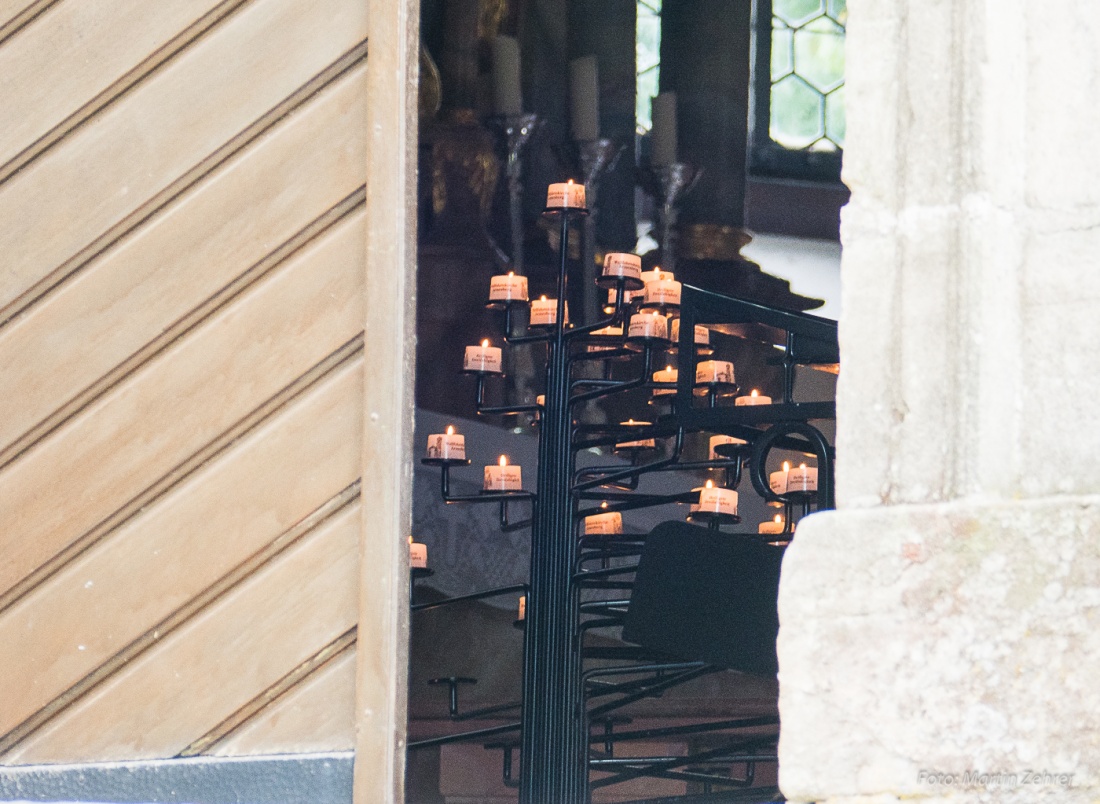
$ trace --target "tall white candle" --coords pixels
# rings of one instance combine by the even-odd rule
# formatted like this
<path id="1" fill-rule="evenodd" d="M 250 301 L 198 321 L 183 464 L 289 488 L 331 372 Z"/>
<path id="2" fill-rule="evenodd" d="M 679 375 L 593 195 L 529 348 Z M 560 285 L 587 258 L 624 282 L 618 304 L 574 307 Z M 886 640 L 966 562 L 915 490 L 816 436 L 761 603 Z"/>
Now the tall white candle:
<path id="1" fill-rule="evenodd" d="M 489 300 L 501 302 L 528 302 L 528 277 L 516 275 L 513 271 L 507 274 L 491 276 Z"/>
<path id="2" fill-rule="evenodd" d="M 667 340 L 667 319 L 655 311 L 651 313 L 639 313 L 631 316 L 628 331 L 628 337 L 633 338 L 647 337 Z"/>
<path id="3" fill-rule="evenodd" d="M 464 355 L 464 370 L 486 373 L 501 373 L 502 356 L 500 347 L 491 347 L 488 340 L 484 340 L 480 345 L 467 346 Z"/>
<path id="4" fill-rule="evenodd" d="M 564 183 L 554 183 L 549 185 L 547 196 L 547 207 L 552 209 L 569 208 L 585 209 L 586 205 L 584 184 L 574 183 L 571 179 Z"/>
<path id="5" fill-rule="evenodd" d="M 652 99 L 651 163 L 658 168 L 676 163 L 678 159 L 677 101 L 675 92 L 664 92 Z"/>
<path id="6" fill-rule="evenodd" d="M 494 106 L 497 114 L 510 117 L 522 115 L 521 75 L 519 42 L 516 38 L 508 36 L 497 36 L 492 43 L 492 72 L 494 95 Z"/>
<path id="7" fill-rule="evenodd" d="M 485 466 L 483 476 L 483 489 L 487 491 L 516 491 L 522 489 L 521 466 L 508 464 L 506 456 L 501 455 L 498 464 Z"/>
<path id="8" fill-rule="evenodd" d="M 599 89 L 597 57 L 593 55 L 576 58 L 570 64 L 571 127 L 574 140 L 581 141 L 593 141 L 599 139 Z"/>
<path id="9" fill-rule="evenodd" d="M 772 403 L 772 397 L 761 395 L 757 389 L 753 389 L 749 395 L 735 397 L 735 406 L 746 406 L 769 405 Z"/>
<path id="10" fill-rule="evenodd" d="M 696 367 L 695 384 L 719 383 L 733 384 L 735 380 L 734 369 L 732 362 L 708 360 L 699 362 Z"/>
<path id="11" fill-rule="evenodd" d="M 714 486 L 713 481 L 708 480 L 700 493 L 698 512 L 716 513 L 732 515 L 737 515 L 738 507 L 738 493 L 734 490 Z"/>
<path id="12" fill-rule="evenodd" d="M 465 445 L 464 436 L 455 432 L 455 428 L 449 425 L 445 433 L 428 435 L 427 452 L 427 457 L 431 459 L 458 460 L 465 460 Z"/>

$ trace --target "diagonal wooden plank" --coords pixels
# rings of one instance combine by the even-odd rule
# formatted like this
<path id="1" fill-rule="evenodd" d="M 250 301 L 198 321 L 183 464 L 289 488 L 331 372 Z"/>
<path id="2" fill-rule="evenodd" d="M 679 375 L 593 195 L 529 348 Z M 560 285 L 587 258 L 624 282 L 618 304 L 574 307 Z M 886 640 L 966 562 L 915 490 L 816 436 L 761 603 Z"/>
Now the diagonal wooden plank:
<path id="1" fill-rule="evenodd" d="M 19 644 L 19 651 L 0 651 L 0 735 L 31 719 L 51 716 L 56 700 L 82 694 L 100 680 L 178 624 L 180 612 L 195 608 L 195 601 L 216 594 L 224 576 L 253 561 L 253 556 L 267 552 L 280 534 L 291 531 L 357 479 L 362 357 L 343 364 L 309 392 L 232 445 L 228 449 L 0 615 L 0 644 Z M 71 650 L 74 639 L 83 649 Z"/>
<path id="2" fill-rule="evenodd" d="M 22 763 L 99 760 L 173 756 L 249 702 L 259 690 L 266 689 L 355 625 L 357 578 L 356 562 L 359 507 L 356 503 L 326 522 L 317 532 L 294 545 L 161 642 L 157 648 L 142 655 L 0 759 L 5 763 Z"/>
<path id="3" fill-rule="evenodd" d="M 337 217 L 351 207 L 340 203 L 362 184 L 364 103 L 361 66 L 324 92 L 120 245 L 91 263 L 87 269 L 0 332 L 0 466 L 12 458 L 177 336 L 183 329 L 225 302 L 223 290 L 242 274 L 252 282 L 336 219 L 325 212 L 336 206 Z M 319 215 L 321 227 L 311 225 Z M 271 245 L 291 241 L 274 250 Z"/>
<path id="4" fill-rule="evenodd" d="M 0 590 L 10 588 L 152 484 L 302 374 L 323 357 L 354 338 L 362 323 L 363 214 L 348 218 L 188 336 L 172 346 L 0 473 L 0 520 L 7 524 L 0 534 Z"/>
<path id="5" fill-rule="evenodd" d="M 53 6 L 58 4 L 62 0 L 0 0 L 0 45 L 20 31 L 46 12 Z"/>
<path id="6" fill-rule="evenodd" d="M 340 0 L 319 0 L 306 4 L 291 0 L 256 0 L 164 68 L 0 187 L 0 251 L 6 255 L 0 277 L 0 306 L 6 308 L 95 242 L 99 244 L 84 259 L 106 246 L 98 239 L 246 128 L 362 41 L 365 33 L 365 6 Z"/>
<path id="7" fill-rule="evenodd" d="M 110 3 L 64 2 L 42 15 L 32 26 L 0 48 L 0 95 L 6 99 L 0 110 L 0 181 L 90 117 L 230 14 L 248 0 L 158 0 L 155 6 L 141 0 L 114 0 Z"/>

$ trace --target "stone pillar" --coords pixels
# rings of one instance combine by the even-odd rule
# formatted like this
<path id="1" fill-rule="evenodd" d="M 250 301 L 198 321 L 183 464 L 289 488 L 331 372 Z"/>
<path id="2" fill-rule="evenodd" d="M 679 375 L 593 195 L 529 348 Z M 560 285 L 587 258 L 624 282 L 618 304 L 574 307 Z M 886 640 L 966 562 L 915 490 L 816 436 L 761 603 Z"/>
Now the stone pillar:
<path id="1" fill-rule="evenodd" d="M 781 788 L 795 802 L 1095 802 L 1100 794 L 1100 486 L 1100 267 L 1100 70 L 1093 47 L 1100 30 L 1100 4 L 1078 1 L 974 3 L 967 0 L 849 0 L 846 179 L 853 195 L 844 215 L 842 370 L 838 394 L 838 510 L 804 520 L 785 561 L 780 594 Z"/>

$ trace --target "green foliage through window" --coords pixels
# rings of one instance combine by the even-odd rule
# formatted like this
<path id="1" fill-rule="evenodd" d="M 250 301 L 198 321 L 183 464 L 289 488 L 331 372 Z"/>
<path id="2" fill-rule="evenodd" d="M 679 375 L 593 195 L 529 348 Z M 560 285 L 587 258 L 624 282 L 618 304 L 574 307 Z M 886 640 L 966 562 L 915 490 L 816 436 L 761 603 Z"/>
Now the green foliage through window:
<path id="1" fill-rule="evenodd" d="M 661 20 L 661 10 L 662 0 L 637 0 L 636 47 L 636 122 L 639 135 L 649 131 L 652 125 L 651 112 L 651 99 L 658 94 L 660 62 Z"/>

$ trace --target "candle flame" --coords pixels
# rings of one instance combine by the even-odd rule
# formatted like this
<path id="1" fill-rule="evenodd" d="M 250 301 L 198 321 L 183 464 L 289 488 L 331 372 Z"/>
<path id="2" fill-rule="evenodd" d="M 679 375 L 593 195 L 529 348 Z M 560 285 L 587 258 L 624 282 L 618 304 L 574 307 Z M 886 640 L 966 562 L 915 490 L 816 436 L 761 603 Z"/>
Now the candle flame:
<path id="1" fill-rule="evenodd" d="M 488 339 L 484 339 L 481 344 L 482 348 L 486 348 L 490 345 L 488 344 L 490 343 Z"/>
<path id="2" fill-rule="evenodd" d="M 575 182 L 571 178 L 567 180 L 567 184 L 571 185 Z"/>
<path id="3" fill-rule="evenodd" d="M 499 465 L 502 467 L 507 466 L 508 461 L 506 456 L 502 454 L 499 459 Z"/>
<path id="4" fill-rule="evenodd" d="M 601 508 L 605 509 L 608 507 L 608 503 L 607 501 L 603 501 L 601 504 Z"/>
<path id="5" fill-rule="evenodd" d="M 634 424 L 634 420 L 631 418 L 629 418 L 627 423 L 628 425 L 632 425 Z"/>
<path id="6" fill-rule="evenodd" d="M 542 295 L 540 298 L 541 301 L 545 302 L 548 300 L 546 295 Z"/>
<path id="7" fill-rule="evenodd" d="M 710 489 L 714 487 L 713 481 L 709 479 L 706 481 L 705 488 Z"/>
<path id="8" fill-rule="evenodd" d="M 511 277 L 515 275 L 514 271 L 509 271 L 508 274 L 509 277 Z"/>
<path id="9" fill-rule="evenodd" d="M 453 425 L 448 425 L 446 429 L 447 436 L 448 435 L 453 435 L 455 431 L 455 429 Z"/>
<path id="10" fill-rule="evenodd" d="M 803 461 L 800 465 L 800 469 L 805 469 L 807 468 L 807 464 L 804 462 Z"/>
<path id="11" fill-rule="evenodd" d="M 777 514 L 774 518 L 774 522 L 779 525 L 783 525 L 783 519 L 782 515 Z"/>
<path id="12" fill-rule="evenodd" d="M 791 467 L 790 462 L 788 461 L 784 461 L 783 464 L 783 471 L 785 472 L 789 472 Z"/>
<path id="13" fill-rule="evenodd" d="M 414 540 L 413 536 L 410 535 L 408 538 L 408 542 L 410 545 L 414 544 Z"/>
<path id="14" fill-rule="evenodd" d="M 755 398 L 759 396 L 759 391 L 756 389 L 752 389 L 750 396 Z"/>
<path id="15" fill-rule="evenodd" d="M 673 367 L 671 365 L 667 365 L 666 367 L 666 371 L 668 372 L 672 372 L 673 371 Z"/>

